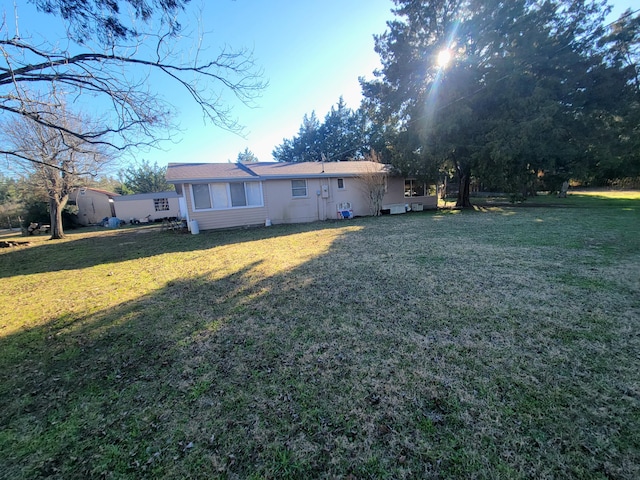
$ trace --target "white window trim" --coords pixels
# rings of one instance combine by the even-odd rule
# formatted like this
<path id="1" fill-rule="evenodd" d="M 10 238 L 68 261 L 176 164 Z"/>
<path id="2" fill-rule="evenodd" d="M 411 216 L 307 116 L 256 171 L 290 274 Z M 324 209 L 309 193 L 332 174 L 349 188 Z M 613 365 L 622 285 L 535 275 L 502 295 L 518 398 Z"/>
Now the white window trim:
<path id="1" fill-rule="evenodd" d="M 291 198 L 294 199 L 298 199 L 309 198 L 309 188 L 307 179 L 292 179 L 290 184 L 291 188 Z M 305 195 L 293 195 L 293 181 L 304 181 L 305 185 Z"/>
<path id="2" fill-rule="evenodd" d="M 260 187 L 260 193 L 261 205 L 254 205 L 219 207 L 214 207 L 202 209 L 197 209 L 195 206 L 195 200 L 193 192 L 193 184 L 190 184 L 191 188 L 189 188 L 192 210 L 195 213 L 213 211 L 238 210 L 240 209 L 263 208 L 264 206 L 264 195 L 262 182 L 233 182 L 236 183 L 258 183 Z M 210 202 L 212 206 L 214 205 L 211 188 L 210 187 L 211 183 L 206 183 L 209 192 Z M 224 182 L 227 192 L 227 197 L 231 202 L 231 196 L 229 182 Z M 218 183 L 224 183 L 222 182 L 215 182 Z M 245 197 L 246 195 L 246 189 L 245 191 Z"/>
<path id="3" fill-rule="evenodd" d="M 429 183 L 424 181 L 418 181 L 417 179 L 413 178 L 406 178 L 404 179 L 405 185 L 406 188 L 406 182 L 411 181 L 410 192 L 413 192 L 413 186 L 415 183 L 422 184 L 425 194 L 426 195 L 411 195 L 403 197 L 405 198 L 420 198 L 428 196 Z"/>

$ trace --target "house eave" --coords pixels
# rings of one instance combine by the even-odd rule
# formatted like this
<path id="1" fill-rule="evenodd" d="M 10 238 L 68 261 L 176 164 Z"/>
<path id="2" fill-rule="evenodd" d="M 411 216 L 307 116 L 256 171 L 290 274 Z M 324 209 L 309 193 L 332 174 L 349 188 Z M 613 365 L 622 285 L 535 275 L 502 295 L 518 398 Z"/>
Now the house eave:
<path id="1" fill-rule="evenodd" d="M 191 184 L 244 182 L 249 181 L 253 182 L 257 181 L 280 180 L 303 179 L 320 179 L 343 178 L 357 178 L 370 174 L 358 173 L 333 173 L 307 174 L 295 174 L 273 175 L 268 175 L 249 177 L 227 177 L 203 178 L 167 179 L 167 182 L 173 184 Z M 373 172 L 371 174 L 390 175 L 392 172 Z"/>
<path id="2" fill-rule="evenodd" d="M 233 182 L 256 181 L 261 180 L 257 177 L 216 177 L 214 178 L 195 178 L 173 179 L 167 179 L 167 183 L 174 184 L 193 184 L 216 183 L 228 183 Z"/>

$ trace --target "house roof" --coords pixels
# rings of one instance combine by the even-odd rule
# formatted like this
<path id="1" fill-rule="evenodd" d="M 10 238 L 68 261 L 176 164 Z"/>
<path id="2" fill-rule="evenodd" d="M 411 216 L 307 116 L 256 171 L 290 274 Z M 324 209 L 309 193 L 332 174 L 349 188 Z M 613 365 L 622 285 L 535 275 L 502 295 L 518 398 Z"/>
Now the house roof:
<path id="1" fill-rule="evenodd" d="M 245 164 L 239 163 L 169 163 L 166 176 L 168 183 L 218 181 L 227 181 L 281 179 L 299 178 L 350 177 L 371 173 L 379 173 L 388 172 L 388 165 L 366 161 L 350 161 L 346 162 L 303 162 L 299 163 L 279 162 L 261 162 Z"/>
<path id="2" fill-rule="evenodd" d="M 158 192 L 138 194 L 126 195 L 121 196 L 114 198 L 114 202 L 134 201 L 151 199 L 168 198 L 178 198 L 178 194 L 174 191 L 164 191 L 162 192 Z"/>

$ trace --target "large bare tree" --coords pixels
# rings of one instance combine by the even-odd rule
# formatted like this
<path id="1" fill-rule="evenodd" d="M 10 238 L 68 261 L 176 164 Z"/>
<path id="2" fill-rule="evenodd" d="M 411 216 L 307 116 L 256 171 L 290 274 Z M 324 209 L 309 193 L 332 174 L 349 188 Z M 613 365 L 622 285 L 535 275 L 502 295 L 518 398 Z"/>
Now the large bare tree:
<path id="1" fill-rule="evenodd" d="M 172 104 L 152 89 L 152 85 L 161 77 L 174 83 L 176 88 L 185 91 L 200 108 L 204 119 L 219 127 L 238 132 L 242 128 L 230 111 L 230 95 L 249 105 L 265 86 L 248 50 L 232 51 L 225 46 L 209 58 L 200 46 L 204 35 L 195 24 L 187 36 L 183 33 L 179 19 L 185 15 L 187 0 L 31 0 L 38 10 L 65 26 L 66 39 L 38 40 L 24 24 L 17 25 L 22 5 L 16 7 L 15 15 L 6 12 L 0 27 L 0 118 L 21 117 L 84 142 L 107 144 L 120 150 L 138 146 L 156 145 L 159 140 L 169 138 L 172 132 L 171 118 Z M 59 117 L 43 114 L 63 104 L 63 98 L 74 98 L 76 104 L 85 107 L 89 104 L 103 114 L 101 123 L 67 125 L 58 121 Z M 0 153 L 11 157 L 15 152 L 0 145 Z"/>
<path id="2" fill-rule="evenodd" d="M 60 239 L 64 237 L 62 218 L 62 212 L 73 189 L 85 185 L 88 177 L 95 177 L 110 160 L 104 144 L 85 141 L 69 132 L 77 131 L 83 128 L 91 130 L 93 122 L 86 117 L 75 116 L 66 110 L 63 105 L 55 108 L 44 105 L 38 113 L 39 121 L 34 121 L 30 115 L 17 116 L 4 123 L 0 137 L 0 141 L 12 152 L 10 168 L 13 172 L 23 177 L 33 190 L 43 192 L 49 205 L 52 239 Z"/>

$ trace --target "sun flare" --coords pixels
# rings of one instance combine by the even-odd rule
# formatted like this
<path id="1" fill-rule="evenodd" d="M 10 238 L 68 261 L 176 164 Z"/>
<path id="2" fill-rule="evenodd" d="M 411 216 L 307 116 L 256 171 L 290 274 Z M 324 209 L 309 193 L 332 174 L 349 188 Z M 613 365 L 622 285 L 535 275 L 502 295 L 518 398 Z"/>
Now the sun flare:
<path id="1" fill-rule="evenodd" d="M 452 54 L 450 50 L 446 49 L 444 49 L 439 52 L 437 56 L 437 65 L 441 68 L 445 68 L 448 66 L 452 59 Z"/>

